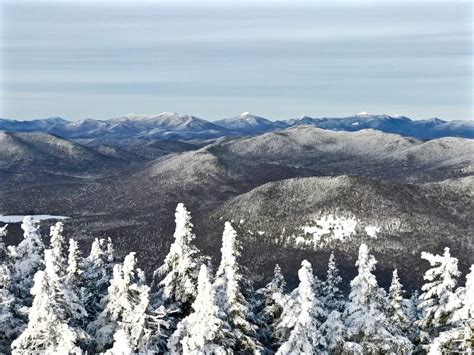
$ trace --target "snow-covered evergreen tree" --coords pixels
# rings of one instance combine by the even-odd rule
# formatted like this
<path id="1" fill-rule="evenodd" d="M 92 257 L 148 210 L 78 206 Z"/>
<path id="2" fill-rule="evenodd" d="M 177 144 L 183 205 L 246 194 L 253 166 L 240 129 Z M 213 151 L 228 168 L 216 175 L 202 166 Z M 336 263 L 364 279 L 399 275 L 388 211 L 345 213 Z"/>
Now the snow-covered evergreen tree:
<path id="1" fill-rule="evenodd" d="M 237 342 L 233 351 L 258 352 L 262 350 L 262 346 L 258 339 L 257 330 L 254 319 L 255 317 L 242 291 L 245 282 L 241 267 L 238 261 L 241 251 L 241 247 L 238 241 L 236 232 L 230 222 L 225 222 L 221 252 L 221 261 L 216 276 L 214 286 L 219 307 L 226 313 L 230 324 L 234 330 L 235 335 Z"/>
<path id="2" fill-rule="evenodd" d="M 0 263 L 6 263 L 10 256 L 8 252 L 4 242 L 3 241 L 3 237 L 6 236 L 7 232 L 7 227 L 8 225 L 7 224 L 2 227 L 0 227 Z"/>
<path id="3" fill-rule="evenodd" d="M 326 351 L 331 354 L 337 353 L 341 353 L 344 345 L 347 338 L 347 329 L 343 321 L 341 313 L 336 310 L 332 310 L 329 314 L 325 322 L 322 324 L 320 329 L 324 336 L 326 341 Z"/>
<path id="4" fill-rule="evenodd" d="M 174 240 L 166 257 L 163 265 L 155 271 L 154 279 L 159 281 L 158 285 L 159 295 L 164 304 L 168 305 L 173 304 L 178 307 L 183 315 L 187 315 L 191 309 L 191 305 L 195 298 L 199 268 L 201 262 L 200 251 L 193 243 L 195 236 L 192 230 L 193 226 L 190 214 L 183 204 L 179 203 L 176 209 L 175 218 L 176 226 L 174 234 Z"/>
<path id="5" fill-rule="evenodd" d="M 86 301 L 86 283 L 83 274 L 83 261 L 78 244 L 74 239 L 70 239 L 69 243 L 67 264 L 66 273 L 64 277 L 64 287 L 63 292 L 71 311 L 70 318 L 70 323 L 76 326 L 84 328 L 87 322 L 88 316 L 85 303 Z"/>
<path id="6" fill-rule="evenodd" d="M 389 290 L 388 297 L 389 305 L 388 312 L 389 318 L 395 326 L 405 331 L 409 328 L 410 322 L 407 315 L 406 308 L 406 304 L 403 295 L 405 291 L 404 290 L 399 278 L 397 269 L 395 269 L 392 274 L 392 281 Z"/>
<path id="7" fill-rule="evenodd" d="M 29 354 L 33 352 L 68 353 L 82 353 L 81 346 L 85 347 L 87 342 L 87 335 L 84 331 L 69 324 L 69 319 L 71 314 L 68 302 L 61 290 L 62 288 L 61 279 L 57 274 L 57 261 L 51 249 L 45 251 L 45 271 L 39 271 L 35 274 L 34 281 L 34 286 L 31 292 L 34 296 L 33 303 L 28 316 L 29 320 L 26 328 L 16 340 L 12 344 L 12 349 L 14 354 Z"/>
<path id="8" fill-rule="evenodd" d="M 449 323 L 454 312 L 459 305 L 459 301 L 455 294 L 456 279 L 460 274 L 458 267 L 458 260 L 450 255 L 450 248 L 445 248 L 443 255 L 434 255 L 429 253 L 423 252 L 421 257 L 429 262 L 432 268 L 425 272 L 424 278 L 427 282 L 422 287 L 422 293 L 420 296 L 419 308 L 421 312 L 421 318 L 418 324 L 422 330 L 421 337 L 423 343 L 430 343 Z"/>
<path id="9" fill-rule="evenodd" d="M 344 299 L 340 286 L 342 279 L 339 274 L 339 271 L 336 264 L 334 255 L 335 254 L 331 253 L 328 264 L 327 276 L 326 279 L 322 285 L 322 300 L 326 309 L 329 311 L 335 310 L 342 311 L 344 307 Z"/>
<path id="10" fill-rule="evenodd" d="M 88 321 L 90 322 L 96 319 L 98 315 L 103 311 L 105 304 L 105 299 L 113 272 L 113 266 L 114 258 L 112 244 L 110 240 L 100 239 L 96 238 L 92 244 L 90 254 L 84 261 L 84 269 L 83 276 L 85 283 L 85 292 L 83 296 L 83 300 L 88 316 Z"/>
<path id="11" fill-rule="evenodd" d="M 449 320 L 450 327 L 445 327 L 446 330 L 442 331 L 431 343 L 429 347 L 429 354 L 436 354 L 452 353 L 467 354 L 474 352 L 474 265 L 472 265 L 470 273 L 466 275 L 466 286 L 458 288 L 456 295 L 459 301 L 457 308 L 453 315 Z"/>
<path id="12" fill-rule="evenodd" d="M 0 229 L 0 353 L 7 353 L 10 349 L 10 345 L 15 336 L 17 335 L 18 329 L 21 325 L 21 321 L 16 317 L 15 310 L 15 297 L 13 293 L 12 277 L 10 268 L 11 266 L 11 260 L 4 243 L 3 242 L 2 237 L 6 235 L 6 225 Z"/>
<path id="13" fill-rule="evenodd" d="M 201 265 L 198 282 L 198 291 L 197 296 L 192 306 L 193 312 L 179 323 L 176 330 L 169 339 L 168 344 L 170 354 L 232 354 L 235 340 L 230 327 L 226 319 L 226 314 L 218 308 L 214 289 L 211 284 L 207 268 L 205 265 Z"/>
<path id="14" fill-rule="evenodd" d="M 277 354 L 315 354 L 320 353 L 326 349 L 327 345 L 326 340 L 320 330 L 321 326 L 325 319 L 325 313 L 322 302 L 317 297 L 315 291 L 315 280 L 311 265 L 308 261 L 304 260 L 298 274 L 300 282 L 296 293 L 291 294 L 297 296 L 297 301 L 300 310 L 296 313 L 288 313 L 284 310 L 281 318 L 290 317 L 295 319 L 290 322 L 284 321 L 280 324 L 294 324 L 287 339 L 283 342 L 277 352 Z"/>
<path id="15" fill-rule="evenodd" d="M 411 349 L 411 343 L 403 334 L 400 329 L 394 326 L 385 315 L 385 311 L 387 304 L 385 293 L 378 285 L 377 281 L 373 272 L 376 262 L 375 258 L 369 254 L 366 244 L 361 244 L 358 257 L 356 264 L 358 268 L 358 275 L 350 282 L 351 290 L 345 312 L 345 323 L 348 328 L 350 340 L 355 343 L 361 345 L 365 353 L 406 352 Z"/>
<path id="16" fill-rule="evenodd" d="M 12 255 L 15 259 L 12 266 L 12 282 L 15 288 L 15 296 L 18 300 L 19 312 L 20 314 L 25 312 L 23 307 L 27 307 L 31 306 L 32 298 L 30 291 L 33 285 L 34 276 L 37 271 L 43 268 L 44 262 L 43 258 L 44 254 L 44 244 L 41 238 L 38 221 L 35 220 L 30 216 L 25 217 L 21 226 L 24 238 L 17 246 L 10 249 Z"/>
<path id="17" fill-rule="evenodd" d="M 108 289 L 105 308 L 101 313 L 96 321 L 92 322 L 89 326 L 89 331 L 94 334 L 97 342 L 97 351 L 103 351 L 113 345 L 113 336 L 117 331 L 121 329 L 128 335 L 132 349 L 137 352 L 158 351 L 158 348 L 163 341 L 162 337 L 163 329 L 166 325 L 165 322 L 158 318 L 159 314 L 152 314 L 149 308 L 149 288 L 145 283 L 145 278 L 143 273 L 136 265 L 135 253 L 131 253 L 125 257 L 123 265 L 119 264 L 115 265 L 111 284 Z"/>
<path id="18" fill-rule="evenodd" d="M 259 327 L 259 333 L 264 345 L 270 349 L 275 348 L 277 339 L 274 338 L 272 329 L 275 322 L 281 315 L 282 311 L 282 307 L 279 302 L 284 298 L 285 293 L 286 283 L 280 267 L 277 263 L 274 269 L 274 275 L 271 281 L 263 288 L 257 291 L 258 296 L 261 298 L 260 303 L 258 306 L 257 323 Z"/>
<path id="19" fill-rule="evenodd" d="M 58 267 L 57 274 L 59 277 L 63 277 L 66 273 L 67 264 L 68 256 L 68 248 L 67 244 L 63 235 L 63 231 L 64 227 L 62 222 L 58 222 L 50 228 L 50 248 L 52 251 L 53 256 L 56 260 L 55 263 Z"/>

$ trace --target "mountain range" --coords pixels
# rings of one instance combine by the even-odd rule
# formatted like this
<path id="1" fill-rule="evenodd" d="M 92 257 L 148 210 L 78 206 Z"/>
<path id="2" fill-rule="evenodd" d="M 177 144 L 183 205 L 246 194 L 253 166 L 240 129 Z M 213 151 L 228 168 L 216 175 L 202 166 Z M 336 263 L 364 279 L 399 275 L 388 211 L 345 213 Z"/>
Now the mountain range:
<path id="1" fill-rule="evenodd" d="M 215 139 L 215 138 L 254 135 L 301 125 L 310 125 L 329 130 L 340 131 L 359 131 L 365 129 L 371 129 L 426 140 L 444 137 L 453 137 L 474 138 L 474 121 L 446 121 L 436 118 L 425 120 L 413 120 L 404 116 L 374 115 L 365 113 L 341 118 L 314 118 L 306 116 L 296 119 L 276 121 L 253 115 L 247 112 L 235 117 L 211 122 L 194 116 L 166 112 L 156 115 L 128 115 L 106 120 L 99 120 L 87 119 L 79 121 L 68 121 L 59 117 L 22 121 L 0 119 L 0 131 L 51 133 L 65 138 L 92 141 L 96 139 L 147 140 L 165 139 L 170 140 Z"/>
<path id="2" fill-rule="evenodd" d="M 76 128 L 74 138 L 61 137 L 58 132 L 31 132 L 35 123 L 28 123 L 30 132 L 7 131 L 0 134 L 0 214 L 48 214 L 70 216 L 65 225 L 68 235 L 79 239 L 84 247 L 95 237 L 111 237 L 120 256 L 136 250 L 145 271 L 153 270 L 167 251 L 172 238 L 174 207 L 182 201 L 192 212 L 198 244 L 207 254 L 218 255 L 224 220 L 232 220 L 242 239 L 244 260 L 255 268 L 258 282 L 265 282 L 277 261 L 289 275 L 295 275 L 298 260 L 306 258 L 322 272 L 330 250 L 335 250 L 344 278 L 353 275 L 356 250 L 362 240 L 370 244 L 384 268 L 378 271 L 381 282 L 389 281 L 391 268 L 397 267 L 408 288 L 418 286 L 421 281 L 414 275 L 422 275 L 423 263 L 419 256 L 421 251 L 440 252 L 447 245 L 459 256 L 461 269 L 466 270 L 474 252 L 472 215 L 474 196 L 474 140 L 468 138 L 446 137 L 427 140 L 368 129 L 353 132 L 324 129 L 312 124 L 295 124 L 270 130 L 265 119 L 245 117 L 212 123 L 191 117 L 167 115 L 145 118 L 126 117 L 104 122 L 92 121 L 87 135 Z M 12 224 L 8 242 L 13 243 L 22 236 L 19 227 Z M 51 126 L 74 127 L 60 119 L 50 119 Z M 190 135 L 192 130 L 217 134 L 213 137 Z M 249 134 L 255 124 L 264 127 L 260 133 Z M 135 132 L 133 138 L 122 138 L 124 133 Z M 181 132 L 191 139 L 174 139 Z M 152 133 L 146 138 L 139 134 L 140 130 Z M 222 132 L 239 132 L 243 134 L 234 133 L 219 137 Z M 45 120 L 38 123 L 44 131 Z"/>

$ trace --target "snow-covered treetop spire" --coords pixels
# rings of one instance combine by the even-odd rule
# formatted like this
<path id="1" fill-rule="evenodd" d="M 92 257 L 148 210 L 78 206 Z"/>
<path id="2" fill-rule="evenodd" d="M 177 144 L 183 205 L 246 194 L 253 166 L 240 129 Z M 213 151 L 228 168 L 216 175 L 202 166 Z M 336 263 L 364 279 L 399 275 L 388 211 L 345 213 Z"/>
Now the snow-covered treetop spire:
<path id="1" fill-rule="evenodd" d="M 218 276 L 222 274 L 225 268 L 229 267 L 233 267 L 236 265 L 237 259 L 240 255 L 240 250 L 237 238 L 237 233 L 230 222 L 225 222 L 223 235 L 222 239 L 221 256 L 221 262 L 218 269 L 217 274 Z"/>
<path id="2" fill-rule="evenodd" d="M 32 216 L 25 216 L 23 220 L 21 226 L 22 229 L 24 233 L 23 234 L 25 239 L 34 235 L 38 235 L 39 237 L 39 221 L 35 220 Z"/>
<path id="3" fill-rule="evenodd" d="M 60 276 L 64 276 L 63 275 L 67 266 L 67 258 L 68 254 L 67 247 L 63 233 L 64 228 L 62 222 L 58 222 L 54 225 L 50 227 L 50 247 L 52 251 L 52 254 L 56 260 L 59 268 L 58 272 Z"/>
<path id="4" fill-rule="evenodd" d="M 175 219 L 176 227 L 174 235 L 176 241 L 180 243 L 188 243 L 196 238 L 192 231 L 193 225 L 191 221 L 191 214 L 186 208 L 183 203 L 178 203 L 175 214 Z"/>
<path id="5" fill-rule="evenodd" d="M 378 284 L 375 275 L 372 273 L 377 262 L 373 256 L 368 254 L 370 253 L 366 244 L 361 244 L 359 250 L 358 258 L 356 265 L 358 268 L 358 274 L 351 282 L 351 291 L 349 297 L 352 304 L 364 307 L 368 307 L 373 299 L 374 293 L 378 291 Z"/>
<path id="6" fill-rule="evenodd" d="M 50 243 L 50 247 L 54 249 L 55 248 L 61 248 L 64 243 L 63 230 L 63 224 L 62 222 L 58 222 L 53 226 L 51 226 L 50 231 L 50 238 L 51 236 Z"/>
<path id="7" fill-rule="evenodd" d="M 67 273 L 70 275 L 77 275 L 83 271 L 81 269 L 80 271 L 81 253 L 78 244 L 74 239 L 70 239 L 69 242 L 69 249 L 68 258 Z"/>
<path id="8" fill-rule="evenodd" d="M 158 285 L 162 298 L 163 302 L 180 302 L 186 309 L 190 306 L 195 297 L 196 291 L 196 286 L 201 258 L 199 249 L 191 243 L 195 238 L 192 228 L 191 215 L 181 202 L 177 206 L 175 216 L 176 228 L 174 234 L 174 240 L 166 257 L 163 265 L 155 271 L 154 278 L 162 277 Z"/>
<path id="9" fill-rule="evenodd" d="M 391 321 L 396 325 L 403 329 L 407 329 L 409 321 L 404 308 L 404 300 L 403 295 L 405 291 L 404 291 L 398 275 L 398 270 L 394 268 L 392 275 L 392 279 L 391 284 L 389 290 L 388 298 L 389 302 L 389 312 Z"/>
<path id="10" fill-rule="evenodd" d="M 332 252 L 329 258 L 327 274 L 326 279 L 323 283 L 322 288 L 322 293 L 325 305 L 329 310 L 342 310 L 343 306 L 343 296 L 340 287 L 342 280 L 341 276 L 339 275 L 339 271 L 336 264 L 335 257 Z"/>

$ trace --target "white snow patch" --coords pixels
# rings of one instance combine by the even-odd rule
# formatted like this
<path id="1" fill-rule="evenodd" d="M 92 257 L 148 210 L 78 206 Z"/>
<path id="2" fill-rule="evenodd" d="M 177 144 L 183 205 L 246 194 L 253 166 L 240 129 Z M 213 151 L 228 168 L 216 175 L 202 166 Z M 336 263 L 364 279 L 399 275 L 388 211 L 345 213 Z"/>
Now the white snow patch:
<path id="1" fill-rule="evenodd" d="M 331 214 L 327 214 L 321 216 L 313 221 L 310 225 L 302 226 L 301 228 L 303 233 L 295 238 L 296 245 L 301 245 L 312 246 L 315 248 L 322 247 L 331 242 L 336 241 L 344 242 L 356 235 L 356 228 L 361 224 L 365 225 L 364 229 L 367 235 L 372 238 L 376 238 L 381 228 L 373 225 L 367 225 L 361 222 L 358 218 L 354 217 L 339 216 Z"/>
<path id="2" fill-rule="evenodd" d="M 23 219 L 28 215 L 0 215 L 0 222 L 7 223 L 18 223 L 23 221 Z M 31 215 L 34 219 L 39 221 L 44 220 L 48 220 L 52 219 L 57 220 L 61 220 L 66 219 L 71 217 L 64 216 L 50 215 L 45 214 L 43 215 Z"/>
<path id="3" fill-rule="evenodd" d="M 376 226 L 368 225 L 370 226 L 366 226 L 365 229 L 366 234 L 372 238 L 377 238 L 377 234 L 379 233 L 381 228 Z"/>

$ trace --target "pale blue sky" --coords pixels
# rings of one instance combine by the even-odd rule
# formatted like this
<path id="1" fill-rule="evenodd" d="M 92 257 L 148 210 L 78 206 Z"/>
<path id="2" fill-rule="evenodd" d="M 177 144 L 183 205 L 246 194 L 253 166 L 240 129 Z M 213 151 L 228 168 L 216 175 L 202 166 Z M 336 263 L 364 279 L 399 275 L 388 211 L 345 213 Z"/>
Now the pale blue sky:
<path id="1" fill-rule="evenodd" d="M 109 0 L 101 3 L 84 1 L 44 3 L 21 1 L 2 1 L 0 49 L 1 55 L 0 117 L 22 119 L 59 116 L 74 120 L 89 117 L 101 119 L 114 117 L 129 113 L 148 114 L 170 111 L 212 119 L 230 117 L 246 111 L 275 119 L 297 117 L 304 114 L 312 116 L 342 116 L 360 112 L 401 114 L 416 118 L 472 119 L 472 5 L 468 2 L 336 2 L 324 1 L 302 2 L 265 1 L 253 2 L 130 2 Z"/>

